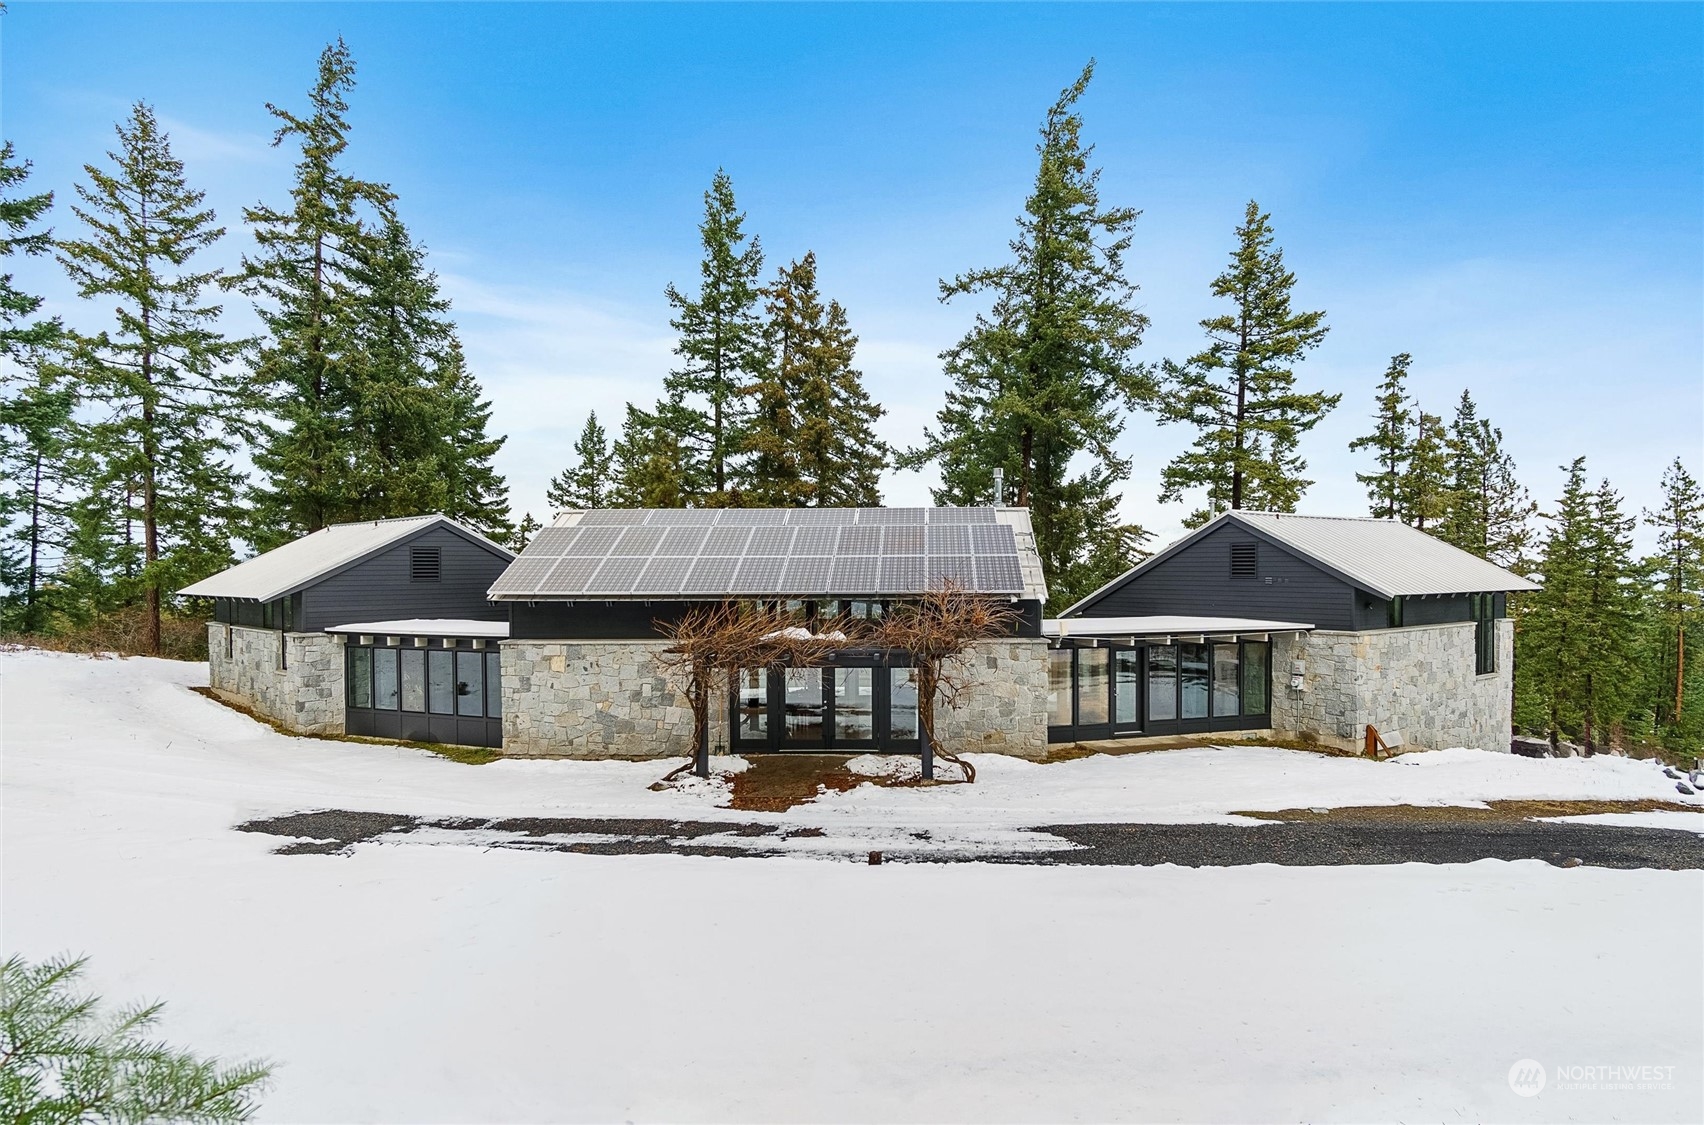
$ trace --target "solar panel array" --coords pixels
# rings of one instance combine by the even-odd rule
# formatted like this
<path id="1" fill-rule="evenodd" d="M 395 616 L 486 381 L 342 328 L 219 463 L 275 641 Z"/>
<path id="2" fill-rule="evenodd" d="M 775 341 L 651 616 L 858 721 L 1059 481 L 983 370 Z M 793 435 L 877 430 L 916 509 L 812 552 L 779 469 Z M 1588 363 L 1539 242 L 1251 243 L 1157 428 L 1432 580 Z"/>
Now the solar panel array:
<path id="1" fill-rule="evenodd" d="M 535 598 L 864 597 L 917 595 L 949 581 L 976 592 L 1017 596 L 1025 589 L 1014 529 L 997 521 L 990 508 L 639 510 L 600 509 L 585 512 L 576 526 L 544 528 L 490 590 L 491 597 L 522 600 Z"/>

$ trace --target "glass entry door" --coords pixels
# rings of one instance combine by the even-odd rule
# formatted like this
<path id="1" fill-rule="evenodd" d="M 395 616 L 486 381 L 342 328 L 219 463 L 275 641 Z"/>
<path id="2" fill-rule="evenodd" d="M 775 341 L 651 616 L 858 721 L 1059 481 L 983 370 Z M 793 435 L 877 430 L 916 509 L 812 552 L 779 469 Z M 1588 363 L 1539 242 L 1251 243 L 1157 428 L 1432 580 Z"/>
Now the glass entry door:
<path id="1" fill-rule="evenodd" d="M 1143 682 L 1143 663 L 1141 650 L 1134 648 L 1114 649 L 1113 660 L 1113 725 L 1116 734 L 1140 731 L 1142 727 L 1140 704 Z"/>
<path id="2" fill-rule="evenodd" d="M 828 667 L 742 669 L 735 677 L 731 707 L 732 745 L 739 750 L 849 750 L 885 748 L 914 749 L 917 740 L 916 693 L 911 668 L 880 667 L 872 664 Z"/>

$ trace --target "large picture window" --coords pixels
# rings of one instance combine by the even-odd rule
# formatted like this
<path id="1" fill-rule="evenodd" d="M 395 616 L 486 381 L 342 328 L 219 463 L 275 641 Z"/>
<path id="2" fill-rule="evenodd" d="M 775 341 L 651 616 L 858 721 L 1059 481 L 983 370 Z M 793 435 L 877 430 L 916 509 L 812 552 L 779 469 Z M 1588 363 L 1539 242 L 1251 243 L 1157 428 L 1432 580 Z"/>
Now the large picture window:
<path id="1" fill-rule="evenodd" d="M 1491 594 L 1475 594 L 1469 596 L 1470 613 L 1475 623 L 1476 675 L 1492 675 L 1497 670 L 1495 596 Z"/>

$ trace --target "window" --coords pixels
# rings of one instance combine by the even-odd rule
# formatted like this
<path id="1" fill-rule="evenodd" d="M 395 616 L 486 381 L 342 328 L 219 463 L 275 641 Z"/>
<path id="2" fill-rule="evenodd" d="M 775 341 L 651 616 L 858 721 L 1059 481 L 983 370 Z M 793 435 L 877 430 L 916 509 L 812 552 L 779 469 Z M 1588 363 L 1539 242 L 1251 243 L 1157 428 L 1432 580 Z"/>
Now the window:
<path id="1" fill-rule="evenodd" d="M 374 668 L 374 708 L 390 710 L 397 709 L 399 695 L 397 650 L 393 648 L 378 648 L 371 651 Z"/>
<path id="2" fill-rule="evenodd" d="M 417 546 L 410 549 L 410 578 L 412 582 L 423 582 L 436 583 L 441 580 L 441 549 L 437 547 L 423 547 Z"/>
<path id="3" fill-rule="evenodd" d="M 500 652 L 491 651 L 486 653 L 487 716 L 492 717 L 500 717 L 502 713 L 501 694 Z"/>
<path id="4" fill-rule="evenodd" d="M 1246 716 L 1256 716 L 1266 714 L 1268 710 L 1268 701 L 1270 650 L 1269 644 L 1265 642 L 1244 642 L 1242 653 L 1242 713 Z"/>
<path id="5" fill-rule="evenodd" d="M 455 652 L 441 648 L 428 651 L 428 711 L 433 714 L 453 714 L 456 692 L 456 684 L 453 666 Z"/>
<path id="6" fill-rule="evenodd" d="M 275 627 L 275 602 L 266 602 L 261 604 L 261 624 L 263 628 L 270 629 Z"/>
<path id="7" fill-rule="evenodd" d="M 372 649 L 352 646 L 348 651 L 348 675 L 347 692 L 348 706 L 355 708 L 370 708 L 372 701 L 371 689 Z"/>
<path id="8" fill-rule="evenodd" d="M 869 741 L 874 738 L 874 668 L 833 668 L 834 707 L 833 712 L 834 737 L 837 742 Z"/>
<path id="9" fill-rule="evenodd" d="M 1258 574 L 1258 544 L 1250 541 L 1230 544 L 1230 577 L 1234 579 L 1255 579 Z"/>
<path id="10" fill-rule="evenodd" d="M 1169 645 L 1155 645 L 1148 648 L 1148 716 L 1150 720 L 1171 721 L 1177 718 L 1177 647 Z"/>
<path id="11" fill-rule="evenodd" d="M 1073 724 L 1072 698 L 1073 691 L 1072 649 L 1054 649 L 1049 651 L 1048 679 L 1049 723 L 1054 726 L 1069 726 Z"/>
<path id="12" fill-rule="evenodd" d="M 1469 596 L 1470 615 L 1476 624 L 1475 644 L 1476 650 L 1476 675 L 1488 675 L 1497 672 L 1495 594 L 1475 594 Z"/>
<path id="13" fill-rule="evenodd" d="M 1215 717 L 1231 717 L 1240 715 L 1240 674 L 1238 645 L 1234 643 L 1217 643 L 1212 646 L 1212 712 Z"/>
<path id="14" fill-rule="evenodd" d="M 1209 659 L 1209 646 L 1205 644 L 1178 644 L 1180 676 L 1181 719 L 1200 719 L 1208 717 L 1211 667 Z"/>
<path id="15" fill-rule="evenodd" d="M 918 695 L 915 669 L 911 667 L 890 668 L 889 741 L 915 741 L 919 739 Z"/>
<path id="16" fill-rule="evenodd" d="M 1399 595 L 1393 597 L 1388 604 L 1388 627 L 1393 628 L 1403 627 L 1404 621 L 1404 598 Z"/>
<path id="17" fill-rule="evenodd" d="M 461 716 L 478 717 L 483 715 L 484 691 L 484 673 L 483 653 L 469 650 L 459 650 L 454 653 L 456 666 L 456 713 Z"/>
<path id="18" fill-rule="evenodd" d="M 401 710 L 417 712 L 426 712 L 426 669 L 425 664 L 426 652 L 421 649 L 402 649 L 399 654 L 401 663 Z"/>
<path id="19" fill-rule="evenodd" d="M 768 670 L 763 668 L 750 668 L 739 671 L 739 727 L 736 736 L 743 739 L 762 740 L 768 737 Z"/>
<path id="20" fill-rule="evenodd" d="M 1109 722 L 1110 678 L 1110 649 L 1096 647 L 1077 650 L 1078 666 L 1078 685 L 1077 714 L 1079 725 L 1101 725 Z"/>

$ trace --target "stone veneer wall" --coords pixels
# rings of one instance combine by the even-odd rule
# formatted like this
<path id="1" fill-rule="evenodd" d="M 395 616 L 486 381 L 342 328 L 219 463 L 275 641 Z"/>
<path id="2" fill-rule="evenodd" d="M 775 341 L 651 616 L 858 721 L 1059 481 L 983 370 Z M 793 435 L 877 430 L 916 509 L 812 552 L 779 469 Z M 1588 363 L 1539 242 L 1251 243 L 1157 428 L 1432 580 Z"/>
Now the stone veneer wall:
<path id="1" fill-rule="evenodd" d="M 692 721 L 686 698 L 665 679 L 653 658 L 665 641 L 504 641 L 501 646 L 504 755 L 530 757 L 634 758 L 684 755 L 690 750 Z M 1035 757 L 1046 754 L 1046 642 L 1028 639 L 983 643 L 970 656 L 975 684 L 960 697 L 958 708 L 937 712 L 941 740 L 953 751 L 999 752 Z M 717 690 L 711 702 L 711 746 L 726 745 L 728 702 L 725 690 Z"/>
<path id="2" fill-rule="evenodd" d="M 344 649 L 338 637 L 322 633 L 284 633 L 274 630 L 214 623 L 208 623 L 210 686 L 221 695 L 242 704 L 296 732 L 306 734 L 340 734 L 344 732 Z M 285 645 L 285 668 L 279 668 L 279 643 Z M 231 654 L 226 656 L 228 629 Z"/>
<path id="3" fill-rule="evenodd" d="M 1272 727 L 1281 738 L 1311 733 L 1325 743 L 1359 751 L 1363 747 L 1366 725 L 1371 724 L 1386 737 L 1400 732 L 1403 749 L 1476 748 L 1507 751 L 1510 745 L 1513 671 L 1513 621 L 1497 621 L 1497 672 L 1482 676 L 1475 674 L 1475 624 L 1467 622 L 1356 632 L 1324 631 L 1274 636 L 1272 652 Z M 1292 664 L 1303 661 L 1305 690 L 1291 689 Z"/>
<path id="4" fill-rule="evenodd" d="M 937 704 L 938 743 L 953 753 L 976 752 L 1002 753 L 1038 759 L 1047 753 L 1048 681 L 1048 642 L 1037 637 L 979 643 L 967 656 L 969 667 L 964 670 L 970 685 L 951 710 Z"/>

